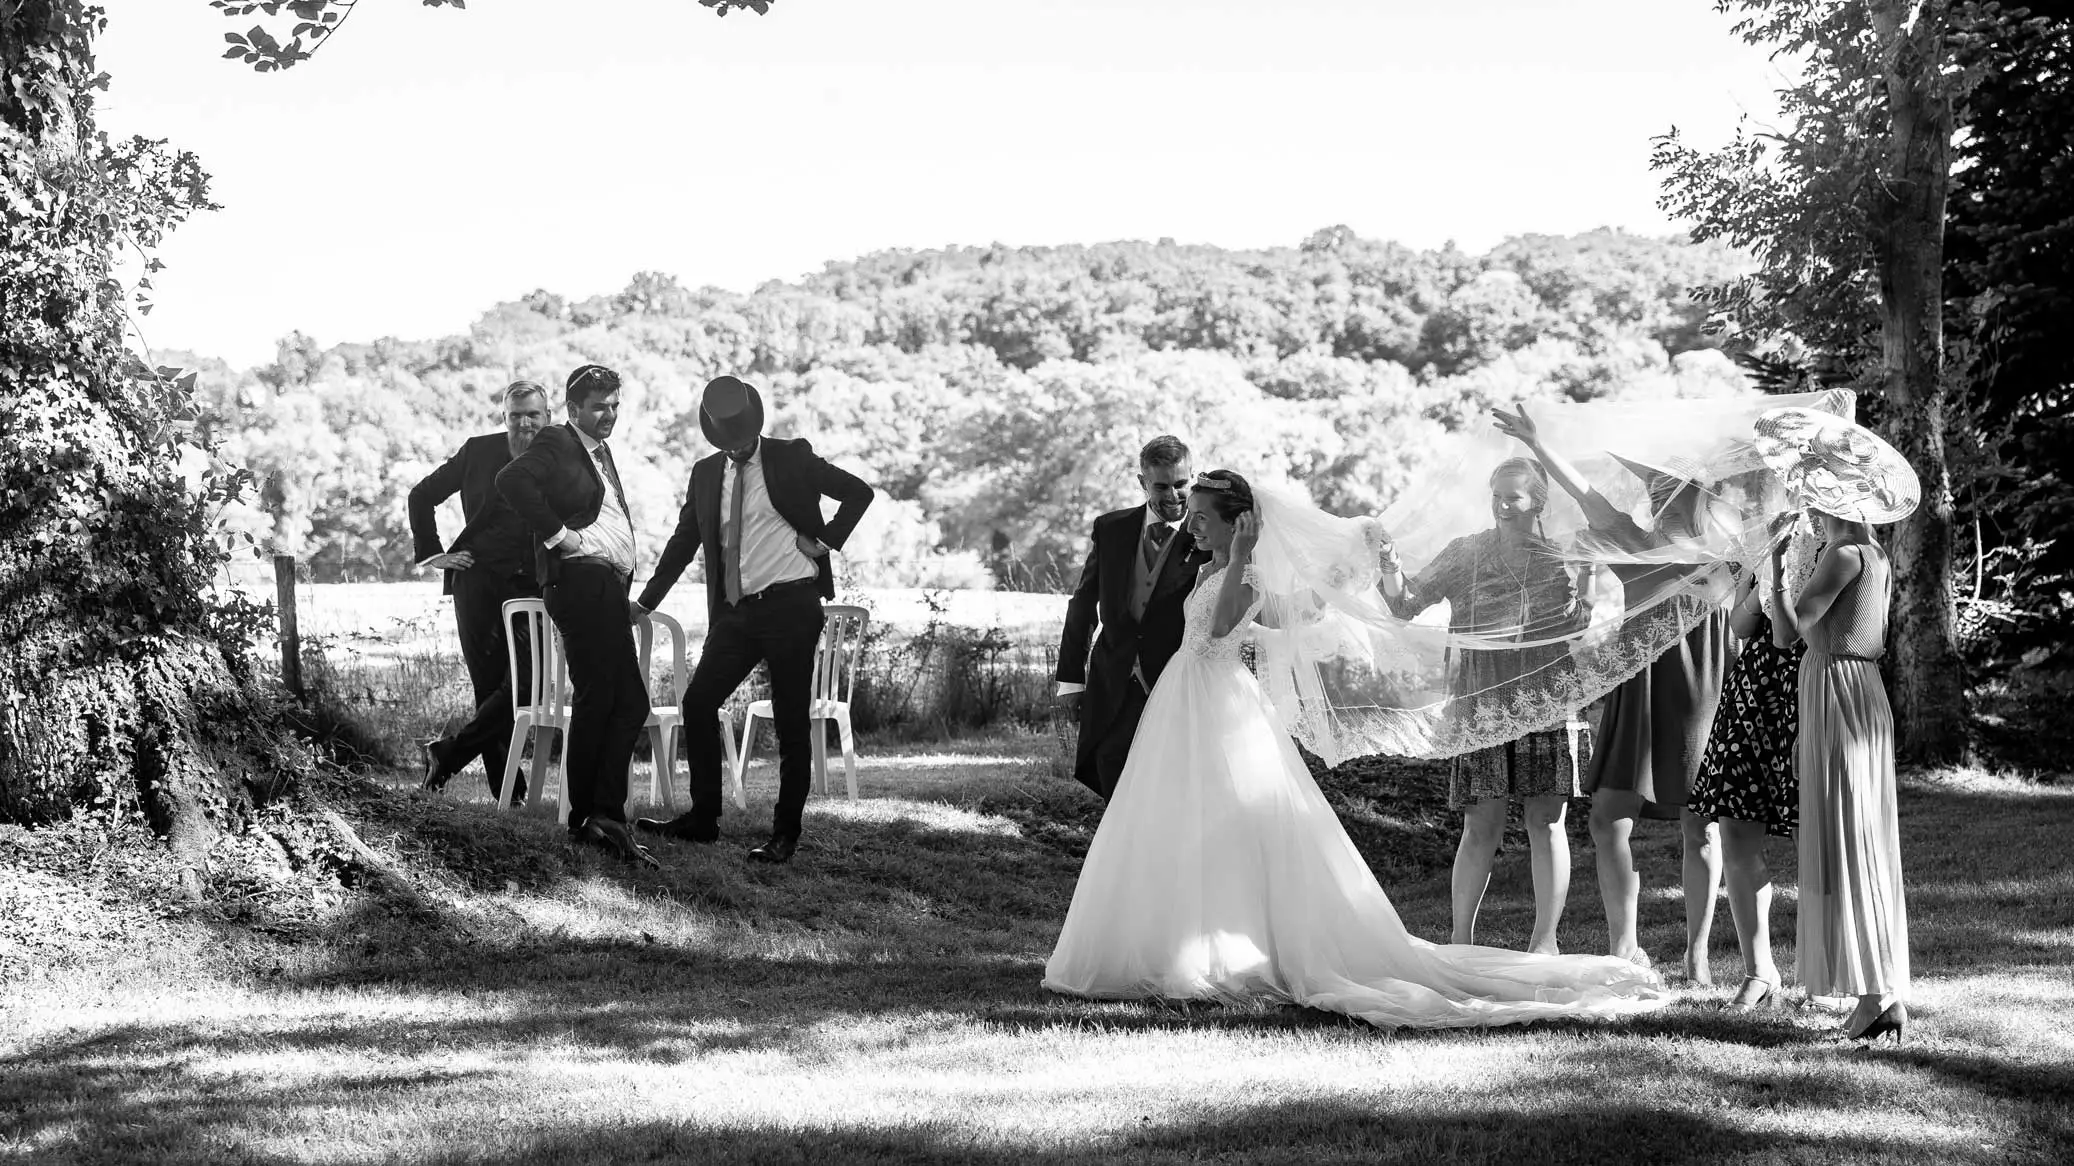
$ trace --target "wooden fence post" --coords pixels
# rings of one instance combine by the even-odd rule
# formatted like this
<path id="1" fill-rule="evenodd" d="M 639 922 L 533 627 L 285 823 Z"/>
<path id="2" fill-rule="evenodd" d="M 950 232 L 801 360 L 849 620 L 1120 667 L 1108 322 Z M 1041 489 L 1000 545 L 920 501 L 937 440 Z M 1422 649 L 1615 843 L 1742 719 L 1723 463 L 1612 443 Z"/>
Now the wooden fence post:
<path id="1" fill-rule="evenodd" d="M 279 619 L 282 679 L 288 690 L 299 698 L 305 695 L 300 666 L 300 647 L 296 607 L 296 558 L 291 555 L 275 555 L 273 559 L 277 591 L 277 610 Z"/>

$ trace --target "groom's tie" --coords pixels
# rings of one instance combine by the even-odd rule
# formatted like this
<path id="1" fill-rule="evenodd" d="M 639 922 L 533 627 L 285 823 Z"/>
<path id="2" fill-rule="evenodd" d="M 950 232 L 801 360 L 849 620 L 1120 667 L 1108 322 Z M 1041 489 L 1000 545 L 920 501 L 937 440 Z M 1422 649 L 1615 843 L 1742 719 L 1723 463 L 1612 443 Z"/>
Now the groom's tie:
<path id="1" fill-rule="evenodd" d="M 1143 549 L 1144 561 L 1148 571 L 1156 566 L 1163 548 L 1173 532 L 1171 524 L 1156 521 L 1147 526 Z"/>

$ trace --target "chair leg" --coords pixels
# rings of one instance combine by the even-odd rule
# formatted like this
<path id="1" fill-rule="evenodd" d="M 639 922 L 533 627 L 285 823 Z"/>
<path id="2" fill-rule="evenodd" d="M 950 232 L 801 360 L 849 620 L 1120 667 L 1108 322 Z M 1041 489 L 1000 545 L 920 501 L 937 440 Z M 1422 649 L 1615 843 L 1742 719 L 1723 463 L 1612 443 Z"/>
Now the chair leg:
<path id="1" fill-rule="evenodd" d="M 858 798 L 855 744 L 848 708 L 839 708 L 832 714 L 838 729 L 840 745 L 844 757 L 848 800 L 855 802 Z"/>
<path id="2" fill-rule="evenodd" d="M 678 728 L 674 723 L 666 726 L 659 726 L 657 732 L 660 738 L 660 760 L 662 779 L 662 801 L 664 808 L 674 813 L 676 809 L 674 794 L 674 778 L 677 755 Z"/>
<path id="3" fill-rule="evenodd" d="M 660 724 L 646 727 L 651 747 L 652 759 L 649 801 L 651 805 L 668 806 L 672 800 L 669 789 L 673 773 L 664 752 L 665 730 Z M 630 761 L 629 783 L 631 786 L 631 759 Z"/>
<path id="4" fill-rule="evenodd" d="M 745 714 L 740 745 L 733 772 L 734 794 L 738 808 L 746 809 L 745 788 L 744 780 L 747 767 L 753 756 L 756 740 L 755 731 L 757 716 L 751 711 Z"/>
<path id="5" fill-rule="evenodd" d="M 571 754 L 570 742 L 573 735 L 573 727 L 565 725 L 562 729 L 562 753 L 561 780 L 556 791 L 557 817 L 558 824 L 567 826 L 570 810 L 570 800 L 568 795 L 569 773 L 568 765 Z"/>
<path id="6" fill-rule="evenodd" d="M 730 796 L 737 809 L 746 809 L 737 743 L 733 733 L 734 726 L 729 710 L 722 708 L 718 715 L 718 730 L 721 739 L 722 753 L 730 788 Z"/>
<path id="7" fill-rule="evenodd" d="M 820 717 L 810 719 L 811 747 L 815 791 L 825 797 L 829 791 L 827 764 L 827 749 L 825 725 Z"/>
<path id="8" fill-rule="evenodd" d="M 543 796 L 549 765 L 549 755 L 555 729 L 535 724 L 531 731 L 533 754 L 530 764 L 530 777 L 527 795 L 527 806 L 536 807 Z"/>
<path id="9" fill-rule="evenodd" d="M 522 753 L 525 742 L 532 735 L 532 718 L 530 712 L 520 714 L 514 718 L 514 725 L 507 748 L 507 753 L 494 806 L 500 811 L 516 807 L 515 778 L 522 764 Z"/>

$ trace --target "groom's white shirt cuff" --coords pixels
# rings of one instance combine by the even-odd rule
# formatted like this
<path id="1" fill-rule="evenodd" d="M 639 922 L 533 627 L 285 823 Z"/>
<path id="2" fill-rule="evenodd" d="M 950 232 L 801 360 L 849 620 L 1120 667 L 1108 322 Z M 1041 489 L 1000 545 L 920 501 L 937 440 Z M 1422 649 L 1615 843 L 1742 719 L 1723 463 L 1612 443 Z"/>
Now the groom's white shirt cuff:
<path id="1" fill-rule="evenodd" d="M 1061 696 L 1079 693 L 1084 691 L 1086 686 L 1082 683 L 1058 681 L 1056 695 Z"/>

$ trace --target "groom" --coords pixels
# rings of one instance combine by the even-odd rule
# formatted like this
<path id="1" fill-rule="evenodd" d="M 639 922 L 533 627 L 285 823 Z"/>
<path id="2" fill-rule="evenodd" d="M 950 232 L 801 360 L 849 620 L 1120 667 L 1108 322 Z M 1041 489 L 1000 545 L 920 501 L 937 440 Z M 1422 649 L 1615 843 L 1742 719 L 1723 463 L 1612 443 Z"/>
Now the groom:
<path id="1" fill-rule="evenodd" d="M 1150 690 L 1179 646 L 1183 635 L 1183 604 L 1207 555 L 1195 550 L 1191 539 L 1179 530 L 1191 478 L 1189 449 L 1177 437 L 1165 435 L 1154 438 L 1141 450 L 1138 476 L 1145 504 L 1102 515 L 1093 522 L 1090 553 L 1069 603 L 1058 655 L 1058 697 L 1079 720 L 1075 778 L 1107 800 L 1114 792 Z"/>
<path id="2" fill-rule="evenodd" d="M 702 844 L 717 841 L 722 795 L 722 760 L 719 738 L 713 730 L 721 707 L 760 662 L 766 665 L 779 755 L 780 786 L 770 839 L 748 853 L 753 861 L 783 863 L 793 857 L 801 830 L 802 811 L 811 783 L 811 690 L 817 646 L 824 622 L 820 601 L 835 596 L 829 552 L 842 546 L 873 499 L 872 486 L 817 456 L 807 440 L 763 437 L 764 406 L 757 389 L 732 376 L 720 376 L 705 386 L 699 413 L 702 432 L 719 451 L 694 463 L 676 528 L 637 603 L 640 611 L 654 610 L 696 555 L 704 551 L 710 625 L 701 656 L 682 700 L 693 809 L 672 820 L 639 819 L 638 830 Z M 823 520 L 821 499 L 839 503 L 833 520 Z"/>

